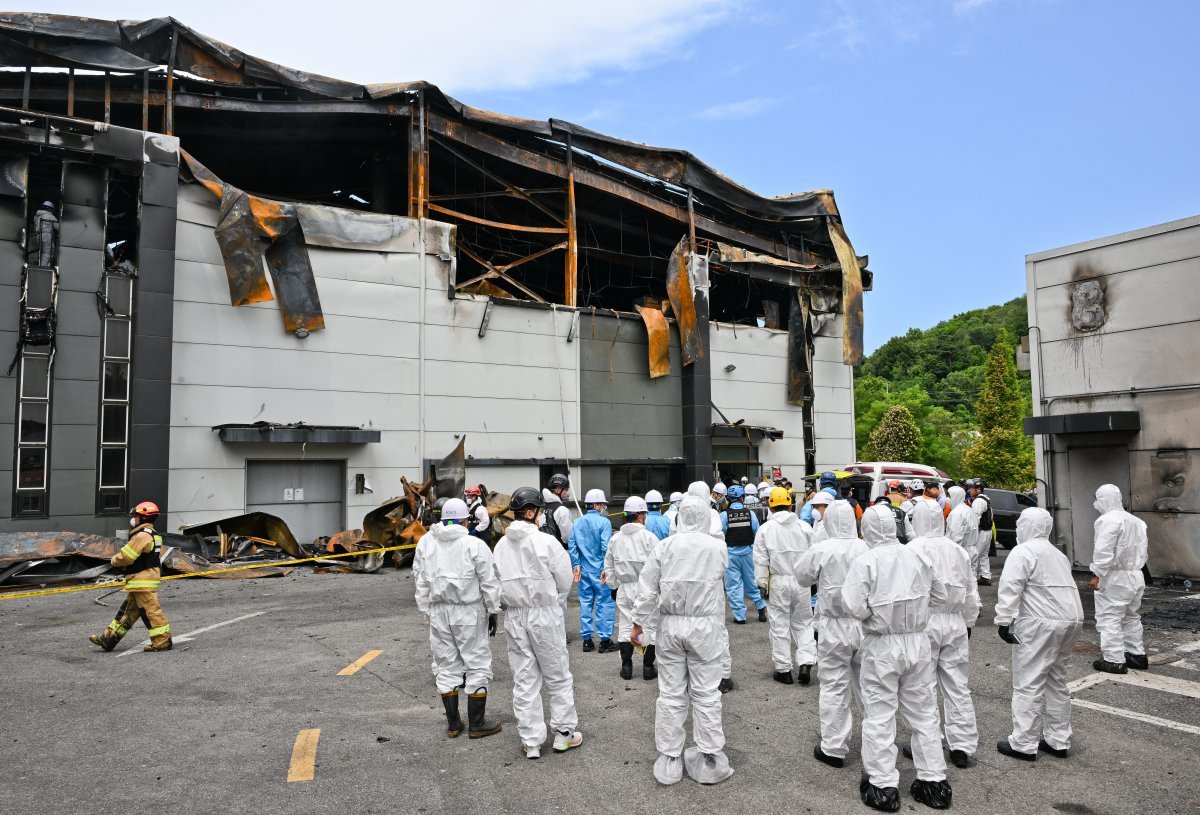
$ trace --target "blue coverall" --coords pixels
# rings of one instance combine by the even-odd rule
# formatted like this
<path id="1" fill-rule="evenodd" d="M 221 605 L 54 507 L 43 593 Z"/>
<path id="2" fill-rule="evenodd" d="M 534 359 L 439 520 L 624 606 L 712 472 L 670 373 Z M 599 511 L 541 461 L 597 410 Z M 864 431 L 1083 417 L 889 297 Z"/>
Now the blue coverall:
<path id="1" fill-rule="evenodd" d="M 747 609 L 744 598 L 748 595 L 757 609 L 762 610 L 768 604 L 762 598 L 755 581 L 753 559 L 753 545 L 728 546 L 729 564 L 724 576 L 727 598 L 735 620 L 746 620 Z M 720 513 L 723 530 L 728 537 L 729 532 L 728 509 Z M 751 512 L 750 519 L 752 533 L 757 533 L 759 526 L 758 518 Z M 746 507 L 739 501 L 734 501 L 728 506 L 729 510 L 740 510 Z"/>
<path id="2" fill-rule="evenodd" d="M 598 634 L 601 640 L 611 639 L 615 616 L 615 604 L 610 586 L 601 585 L 601 575 L 610 538 L 612 534 L 612 524 L 608 518 L 595 509 L 591 509 L 572 525 L 568 545 L 572 566 L 580 568 L 581 573 L 577 591 L 580 604 L 580 636 L 586 640 L 592 639 L 593 634 Z"/>
<path id="3" fill-rule="evenodd" d="M 813 502 L 810 498 L 803 506 L 800 513 L 800 520 L 806 522 L 810 527 L 815 525 L 815 519 L 813 515 Z M 839 497 L 836 487 L 824 487 L 821 491 L 827 493 L 836 501 Z"/>
<path id="4" fill-rule="evenodd" d="M 670 535 L 670 521 L 666 518 L 658 511 L 647 512 L 645 527 L 661 541 Z"/>

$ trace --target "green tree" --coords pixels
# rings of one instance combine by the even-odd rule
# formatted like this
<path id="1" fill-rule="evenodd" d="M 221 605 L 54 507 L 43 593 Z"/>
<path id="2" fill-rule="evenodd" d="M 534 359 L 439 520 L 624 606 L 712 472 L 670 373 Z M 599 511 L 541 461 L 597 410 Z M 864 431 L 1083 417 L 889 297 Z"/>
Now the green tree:
<path id="1" fill-rule="evenodd" d="M 920 432 L 912 415 L 906 406 L 898 404 L 889 407 L 870 437 L 870 455 L 874 460 L 891 461 L 912 461 L 919 455 L 922 441 Z"/>
<path id="2" fill-rule="evenodd" d="M 1021 423 L 1026 411 L 1027 398 L 1017 376 L 1013 345 L 1007 330 L 1002 327 L 996 334 L 996 338 L 987 361 L 983 389 L 974 409 L 980 434 L 963 458 L 963 466 L 970 475 L 982 478 L 991 485 L 1007 489 L 1026 489 L 1033 486 L 1035 479 L 1035 466 L 1032 440 L 1024 434 Z"/>

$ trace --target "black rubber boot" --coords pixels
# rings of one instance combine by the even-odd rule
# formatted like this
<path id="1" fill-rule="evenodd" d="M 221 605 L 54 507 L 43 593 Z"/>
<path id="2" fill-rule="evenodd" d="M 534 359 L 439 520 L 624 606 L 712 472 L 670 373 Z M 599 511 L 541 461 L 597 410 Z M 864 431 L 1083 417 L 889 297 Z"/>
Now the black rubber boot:
<path id="1" fill-rule="evenodd" d="M 768 618 L 766 606 L 758 610 L 758 622 L 768 622 Z"/>
<path id="2" fill-rule="evenodd" d="M 731 678 L 722 678 L 718 686 L 718 690 L 722 693 L 724 693 L 734 690 L 734 685 Z"/>
<path id="3" fill-rule="evenodd" d="M 895 812 L 899 810 L 901 806 L 900 796 L 898 788 L 893 787 L 887 788 L 879 788 L 870 783 L 868 776 L 863 775 L 860 784 L 860 800 L 869 807 L 880 811 Z"/>
<path id="4" fill-rule="evenodd" d="M 814 747 L 813 755 L 816 759 L 821 762 L 835 768 L 843 768 L 845 764 L 844 758 L 830 756 L 824 753 L 819 745 Z"/>
<path id="5" fill-rule="evenodd" d="M 621 658 L 620 678 L 624 680 L 628 680 L 632 679 L 633 669 L 632 663 L 633 645 L 629 642 L 620 642 L 619 646 Z"/>
<path id="6" fill-rule="evenodd" d="M 952 801 L 952 790 L 947 780 L 935 781 L 924 781 L 916 778 L 910 787 L 910 792 L 915 800 L 933 809 L 949 809 Z"/>
<path id="7" fill-rule="evenodd" d="M 1120 663 L 1110 662 L 1103 659 L 1097 659 L 1092 664 L 1094 669 L 1098 671 L 1115 674 L 1126 674 L 1128 669 L 1125 663 Z"/>
<path id="8" fill-rule="evenodd" d="M 1039 743 L 1038 747 L 1039 751 L 1044 752 L 1054 757 L 1062 759 L 1069 757 L 1069 751 L 1066 749 L 1053 748 L 1049 743 L 1042 739 Z"/>
<path id="9" fill-rule="evenodd" d="M 463 727 L 459 711 L 459 694 L 458 689 L 450 692 L 441 694 L 447 720 L 447 733 L 448 737 L 453 738 L 458 736 L 462 733 Z"/>
<path id="10" fill-rule="evenodd" d="M 951 761 L 956 768 L 963 769 L 967 768 L 970 763 L 970 755 L 961 750 L 950 750 L 950 757 Z"/>
<path id="11" fill-rule="evenodd" d="M 1011 747 L 1007 739 L 997 742 L 997 750 L 1002 754 L 1010 757 L 1029 762 L 1034 762 L 1037 758 L 1036 753 L 1026 753 L 1020 752 Z"/>
<path id="12" fill-rule="evenodd" d="M 773 673 L 773 677 L 774 681 L 787 685 L 791 685 L 795 683 L 789 670 L 785 671 L 777 671 Z"/>
<path id="13" fill-rule="evenodd" d="M 1143 654 L 1139 655 L 1133 654 L 1126 652 L 1125 655 L 1126 665 L 1130 668 L 1138 670 L 1148 670 L 1149 666 L 1147 655 Z"/>
<path id="14" fill-rule="evenodd" d="M 468 733 L 470 739 L 482 738 L 501 732 L 503 726 L 499 723 L 487 721 L 485 717 L 487 697 L 487 691 L 484 689 L 468 695 Z"/>
<path id="15" fill-rule="evenodd" d="M 808 686 L 811 681 L 811 670 L 812 666 L 807 664 L 799 666 L 797 673 L 797 679 L 801 685 Z"/>
<path id="16" fill-rule="evenodd" d="M 582 644 L 582 651 L 587 652 L 591 652 L 595 650 L 595 646 L 592 637 L 584 637 Z"/>
<path id="17" fill-rule="evenodd" d="M 645 647 L 643 658 L 643 679 L 648 681 L 656 679 L 658 675 L 657 669 L 655 663 L 656 659 L 655 646 L 651 645 Z"/>
<path id="18" fill-rule="evenodd" d="M 616 644 L 610 639 L 602 639 L 597 652 L 602 654 L 605 653 L 617 652 L 619 650 L 617 642 Z"/>

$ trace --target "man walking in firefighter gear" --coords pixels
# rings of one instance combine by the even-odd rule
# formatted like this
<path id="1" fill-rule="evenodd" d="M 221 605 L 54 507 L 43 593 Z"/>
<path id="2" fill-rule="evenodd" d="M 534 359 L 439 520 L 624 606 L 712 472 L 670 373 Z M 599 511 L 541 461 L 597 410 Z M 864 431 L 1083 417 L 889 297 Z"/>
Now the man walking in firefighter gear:
<path id="1" fill-rule="evenodd" d="M 114 619 L 101 634 L 89 636 L 89 640 L 107 651 L 112 651 L 129 629 L 140 618 L 147 627 L 151 642 L 142 650 L 150 652 L 171 650 L 172 644 L 169 623 L 158 601 L 157 590 L 161 576 L 160 565 L 161 539 L 152 525 L 159 515 L 159 508 L 153 502 L 141 502 L 130 512 L 130 540 L 110 561 L 113 566 L 123 569 L 125 577 L 124 589 L 126 596 Z"/>

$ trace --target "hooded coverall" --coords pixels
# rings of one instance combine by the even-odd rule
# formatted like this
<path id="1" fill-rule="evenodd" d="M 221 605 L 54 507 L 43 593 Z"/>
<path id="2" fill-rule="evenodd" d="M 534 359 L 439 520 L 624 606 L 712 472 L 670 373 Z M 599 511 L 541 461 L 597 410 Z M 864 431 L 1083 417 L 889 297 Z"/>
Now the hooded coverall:
<path id="1" fill-rule="evenodd" d="M 619 613 L 617 638 L 620 643 L 630 642 L 633 624 L 633 610 L 636 603 L 640 573 L 658 541 L 657 537 L 642 524 L 630 521 L 624 524 L 610 540 L 604 564 L 605 586 L 617 591 L 616 605 Z M 648 636 L 644 645 L 652 644 L 653 621 L 643 626 Z"/>
<path id="2" fill-rule="evenodd" d="M 491 552 L 483 541 L 469 534 L 465 525 L 437 523 L 420 539 L 414 557 L 412 569 L 415 585 L 415 601 L 419 610 L 429 618 L 429 633 L 433 672 L 439 693 L 447 694 L 463 686 L 469 695 L 487 688 L 492 678 L 492 657 L 488 637 L 488 615 L 499 612 L 499 588 L 494 572 Z"/>
<path id="3" fill-rule="evenodd" d="M 569 539 L 570 562 L 573 568 L 581 568 L 577 592 L 580 605 L 580 636 L 586 640 L 592 639 L 594 634 L 598 634 L 601 640 L 610 640 L 614 624 L 615 606 L 610 589 L 601 584 L 601 576 L 608 545 L 612 534 L 612 524 L 608 518 L 595 509 L 589 509 L 587 513 L 573 523 Z"/>
<path id="4" fill-rule="evenodd" d="M 861 689 L 864 712 L 862 731 L 862 762 L 871 784 L 881 790 L 898 786 L 895 737 L 897 712 L 903 715 L 912 734 L 911 747 L 919 781 L 936 782 L 946 780 L 936 696 L 934 671 L 929 641 L 925 633 L 930 605 L 945 606 L 948 593 L 928 561 L 897 539 L 895 518 L 889 507 L 873 506 L 864 511 L 861 530 L 869 551 L 851 565 L 841 596 L 850 614 L 863 621 Z"/>
<path id="5" fill-rule="evenodd" d="M 688 495 L 682 503 L 678 517 L 680 532 L 656 544 L 641 573 L 633 619 L 639 625 L 655 624 L 659 693 L 656 707 L 655 740 L 659 756 L 653 768 L 656 779 L 667 785 L 681 779 L 683 770 L 700 783 L 718 783 L 733 773 L 724 752 L 721 693 L 718 688 L 722 675 L 723 650 L 727 647 L 723 578 L 728 561 L 727 547 L 707 533 L 710 515 L 707 500 Z M 685 725 L 690 705 L 695 746 L 684 752 Z"/>
<path id="6" fill-rule="evenodd" d="M 816 627 L 820 637 L 817 643 L 820 690 L 819 702 L 822 752 L 832 757 L 844 758 L 848 751 L 852 727 L 851 695 L 858 699 L 862 623 L 850 614 L 842 599 L 843 584 L 852 563 L 868 552 L 867 546 L 857 537 L 855 513 L 848 502 L 838 501 L 826 508 L 822 524 L 830 536 L 813 544 L 803 556 L 796 568 L 796 582 L 800 585 L 818 584 Z"/>
<path id="7" fill-rule="evenodd" d="M 110 561 L 111 565 L 123 569 L 126 581 L 122 589 L 127 595 L 112 622 L 97 638 L 106 650 L 111 650 L 140 618 L 147 628 L 152 648 L 163 649 L 171 643 L 170 624 L 159 603 L 157 591 L 161 576 L 160 559 L 161 541 L 152 524 L 146 523 L 132 529 L 129 541 Z"/>
<path id="8" fill-rule="evenodd" d="M 948 491 L 950 512 L 946 519 L 946 536 L 957 545 L 961 547 L 968 556 L 968 562 L 973 563 L 975 556 L 973 545 L 973 529 L 977 528 L 977 522 L 966 499 L 966 491 L 960 486 L 951 486 Z"/>
<path id="9" fill-rule="evenodd" d="M 1007 626 L 1020 642 L 1012 646 L 1011 664 L 1013 681 L 1012 715 L 1013 731 L 1008 740 L 1010 746 L 1020 753 L 1035 754 L 1042 738 L 1054 749 L 1069 750 L 1071 735 L 1071 705 L 1067 679 L 1067 666 L 1082 629 L 1083 609 L 1069 561 L 1048 539 L 1054 522 L 1046 509 L 1031 507 L 1021 512 L 1016 525 L 1017 545 L 1006 557 L 999 583 L 995 619 L 996 626 Z"/>
<path id="10" fill-rule="evenodd" d="M 564 618 L 559 598 L 569 592 L 573 579 L 569 555 L 554 537 L 538 530 L 534 524 L 519 520 L 511 523 L 493 551 L 493 564 L 499 584 L 509 662 L 513 676 L 513 706 L 522 743 L 528 748 L 541 746 L 547 735 L 541 693 L 543 681 L 549 694 L 550 726 L 557 732 L 574 732 L 578 722 L 567 650 Z"/>
<path id="11" fill-rule="evenodd" d="M 1141 656 L 1145 654 L 1142 623 L 1139 611 L 1145 585 L 1142 570 L 1148 559 L 1148 542 L 1145 522 L 1123 510 L 1120 489 L 1114 485 L 1106 484 L 1097 489 L 1094 507 L 1101 514 L 1094 524 L 1094 551 L 1089 570 L 1100 579 L 1094 598 L 1096 626 L 1100 636 L 1103 660 L 1124 665 L 1127 654 Z"/>
<path id="12" fill-rule="evenodd" d="M 768 588 L 769 638 L 774 669 L 778 673 L 791 672 L 794 646 L 796 665 L 816 665 L 817 653 L 813 630 L 813 615 L 811 599 L 811 584 L 799 584 L 796 579 L 796 568 L 812 544 L 813 530 L 792 512 L 784 510 L 772 513 L 768 521 L 761 525 L 755 538 L 753 557 L 756 585 Z"/>
<path id="13" fill-rule="evenodd" d="M 969 686 L 969 631 L 977 622 L 980 605 L 977 582 L 971 571 L 970 559 L 965 550 L 943 535 L 944 519 L 941 510 L 930 502 L 922 502 L 913 509 L 912 524 L 917 535 L 907 546 L 930 562 L 935 573 L 945 586 L 948 599 L 942 604 L 930 604 L 926 631 L 944 707 L 944 728 L 948 747 L 972 756 L 978 748 L 978 733 L 975 712 Z"/>

